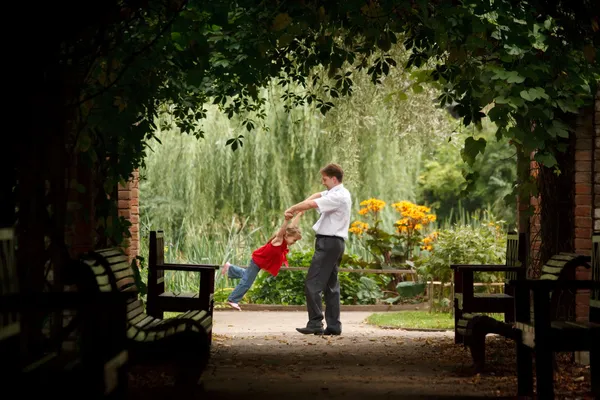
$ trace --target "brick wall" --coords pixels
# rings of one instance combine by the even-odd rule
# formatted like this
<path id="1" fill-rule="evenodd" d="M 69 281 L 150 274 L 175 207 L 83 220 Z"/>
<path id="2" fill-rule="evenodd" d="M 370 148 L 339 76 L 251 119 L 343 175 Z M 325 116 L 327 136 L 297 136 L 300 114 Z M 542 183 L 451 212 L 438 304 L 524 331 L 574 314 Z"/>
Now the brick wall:
<path id="1" fill-rule="evenodd" d="M 133 177 L 125 186 L 119 185 L 118 192 L 118 203 L 119 215 L 124 217 L 129 220 L 132 224 L 130 228 L 131 237 L 123 249 L 128 256 L 130 261 L 139 254 L 139 173 L 137 170 L 133 172 Z"/>
<path id="2" fill-rule="evenodd" d="M 576 121 L 575 132 L 575 170 L 573 179 L 574 201 L 574 238 L 573 249 L 575 253 L 590 255 L 592 247 L 591 237 L 593 230 L 600 230 L 600 88 L 596 94 L 596 99 L 594 107 L 582 110 Z M 539 234 L 541 221 L 537 215 L 529 219 L 529 228 L 531 244 L 530 251 L 530 263 L 535 264 L 539 254 L 538 254 L 542 239 Z M 586 320 L 589 312 L 589 291 L 578 291 L 576 298 L 576 316 L 578 320 Z M 577 279 L 591 279 L 591 271 L 581 267 L 577 270 Z M 540 198 L 532 198 L 531 203 L 536 209 L 536 215 L 542 205 Z M 537 169 L 536 163 L 532 162 L 530 166 L 530 173 L 535 176 Z M 534 264 L 532 270 L 528 271 L 531 278 L 537 277 L 537 272 Z"/>
<path id="3" fill-rule="evenodd" d="M 529 225 L 529 239 L 530 243 L 529 250 L 529 263 L 527 273 L 527 277 L 533 279 L 538 278 L 541 274 L 541 266 L 540 251 L 542 243 L 541 230 L 541 213 L 542 201 L 541 194 L 537 196 L 531 196 L 530 203 L 534 210 L 534 214 L 530 218 Z M 530 169 L 530 173 L 533 177 L 537 177 L 540 166 L 537 162 L 533 160 L 535 153 L 531 153 Z"/>
<path id="4" fill-rule="evenodd" d="M 575 195 L 575 228 L 574 252 L 582 254 L 591 255 L 592 243 L 591 237 L 594 226 L 598 224 L 593 220 L 596 214 L 595 207 L 600 204 L 599 200 L 594 194 L 595 186 L 600 182 L 594 172 L 600 159 L 596 157 L 600 150 L 596 138 L 596 131 L 600 126 L 594 126 L 598 121 L 594 114 L 600 104 L 596 103 L 594 107 L 582 111 L 576 120 L 575 169 L 574 185 Z M 588 320 L 590 291 L 578 291 L 576 297 L 576 314 L 577 320 Z M 577 279 L 586 280 L 591 279 L 591 270 L 580 267 L 577 271 Z"/>
<path id="5" fill-rule="evenodd" d="M 594 156 L 593 173 L 594 178 L 593 195 L 594 195 L 593 202 L 594 212 L 593 216 L 594 220 L 594 230 L 600 231 L 600 87 L 596 94 L 596 100 L 594 110 Z"/>

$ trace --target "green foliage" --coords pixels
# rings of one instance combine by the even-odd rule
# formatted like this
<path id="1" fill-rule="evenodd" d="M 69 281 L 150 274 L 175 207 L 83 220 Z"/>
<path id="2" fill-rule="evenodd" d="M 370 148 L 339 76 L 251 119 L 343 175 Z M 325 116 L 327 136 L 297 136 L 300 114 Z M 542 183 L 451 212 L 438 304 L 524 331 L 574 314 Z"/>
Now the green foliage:
<path id="1" fill-rule="evenodd" d="M 145 269 L 145 257 L 137 256 L 131 260 L 131 267 L 134 274 L 134 278 L 136 285 L 138 288 L 141 297 L 146 296 L 148 287 L 147 286 L 147 279 L 145 280 L 143 279 L 141 271 Z"/>
<path id="2" fill-rule="evenodd" d="M 517 179 L 516 172 L 516 152 L 504 138 L 498 140 L 494 140 L 495 128 L 489 123 L 485 123 L 482 131 L 476 134 L 488 142 L 484 152 L 477 159 L 471 167 L 462 162 L 460 154 L 460 142 L 474 133 L 463 131 L 453 135 L 449 141 L 436 147 L 431 158 L 427 158 L 424 162 L 423 172 L 419 177 L 419 185 L 418 200 L 434 208 L 439 220 L 448 219 L 459 201 L 464 212 L 470 213 L 489 206 L 491 212 L 511 226 L 516 222 L 516 206 L 512 203 L 505 201 L 505 197 L 512 192 Z"/>
<path id="3" fill-rule="evenodd" d="M 248 300 L 253 303 L 264 304 L 305 305 L 304 283 L 307 272 L 301 271 L 280 271 L 277 277 L 264 273 L 259 274 L 251 290 L 247 292 Z M 382 291 L 376 282 L 372 279 L 357 273 L 340 272 L 338 276 L 340 284 L 341 298 L 341 304 L 373 304 L 382 297 Z M 310 250 L 303 252 L 290 252 L 288 259 L 290 266 L 301 267 L 309 267 L 314 252 Z"/>
<path id="4" fill-rule="evenodd" d="M 251 290 L 246 295 L 248 299 L 251 303 L 262 304 L 301 305 L 305 304 L 304 283 L 306 273 L 302 271 L 281 271 L 276 278 L 266 272 L 260 272 Z"/>
<path id="5" fill-rule="evenodd" d="M 233 288 L 218 288 L 217 290 L 216 288 L 214 295 L 214 299 L 215 303 L 224 303 L 227 299 L 232 291 L 233 291 Z"/>
<path id="6" fill-rule="evenodd" d="M 432 251 L 423 253 L 416 263 L 419 274 L 426 279 L 444 282 L 449 282 L 453 274 L 449 264 L 504 264 L 506 255 L 506 233 L 502 228 L 502 221 L 495 221 L 491 218 L 476 225 L 455 225 L 447 229 L 440 230 L 436 239 L 433 243 Z M 495 282 L 499 280 L 501 273 L 494 273 L 476 272 L 474 279 L 479 282 Z"/>

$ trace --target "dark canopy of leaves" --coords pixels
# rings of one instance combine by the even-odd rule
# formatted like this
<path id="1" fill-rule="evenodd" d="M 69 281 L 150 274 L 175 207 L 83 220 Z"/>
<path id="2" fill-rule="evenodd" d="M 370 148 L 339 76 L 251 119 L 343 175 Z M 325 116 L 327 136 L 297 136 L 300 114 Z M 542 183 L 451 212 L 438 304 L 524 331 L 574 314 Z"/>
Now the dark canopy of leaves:
<path id="1" fill-rule="evenodd" d="M 414 87 L 433 82 L 440 88 L 439 106 L 451 106 L 466 125 L 479 125 L 486 115 L 499 126 L 497 136 L 508 137 L 523 155 L 537 150 L 536 159 L 549 167 L 555 166 L 555 151 L 564 151 L 571 127 L 569 118 L 591 102 L 600 74 L 600 14 L 597 1 L 435 0 L 379 0 L 259 2 L 249 1 L 124 0 L 120 1 L 75 2 L 41 5 L 32 21 L 40 51 L 23 57 L 23 75 L 29 77 L 24 93 L 47 93 L 44 104 L 53 103 L 54 118 L 63 121 L 61 130 L 71 158 L 75 154 L 97 166 L 104 179 L 106 194 L 143 162 L 144 154 L 153 135 L 155 117 L 168 109 L 180 131 L 202 137 L 201 121 L 206 115 L 205 104 L 217 103 L 230 118 L 239 114 L 248 132 L 258 126 L 264 114 L 259 88 L 274 78 L 282 85 L 300 84 L 307 90 L 303 95 L 289 94 L 283 100 L 293 106 L 310 103 L 324 114 L 333 106 L 331 98 L 352 94 L 352 73 L 358 69 L 367 69 L 375 84 L 393 68 L 425 67 Z M 485 148 L 485 140 L 467 139 L 462 159 L 471 164 Z M 325 67 L 336 83 L 323 94 L 313 89 L 320 76 L 313 73 L 315 67 Z M 398 65 L 388 52 L 394 45 L 403 45 L 412 52 L 406 65 Z M 36 139 L 51 132 L 32 127 L 22 140 Z M 241 134 L 227 142 L 235 149 L 244 142 Z"/>

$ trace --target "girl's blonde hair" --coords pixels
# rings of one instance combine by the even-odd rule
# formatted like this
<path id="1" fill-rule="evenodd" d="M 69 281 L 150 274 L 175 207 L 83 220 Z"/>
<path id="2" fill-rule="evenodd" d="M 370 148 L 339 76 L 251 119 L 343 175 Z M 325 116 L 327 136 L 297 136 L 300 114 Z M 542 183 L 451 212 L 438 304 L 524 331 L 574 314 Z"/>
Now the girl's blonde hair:
<path id="1" fill-rule="evenodd" d="M 295 226 L 293 227 L 287 227 L 286 230 L 285 235 L 290 236 L 298 237 L 301 236 L 301 231 L 299 227 Z"/>
<path id="2" fill-rule="evenodd" d="M 295 226 L 291 227 L 286 227 L 286 230 L 284 235 L 288 236 L 301 237 L 301 231 L 299 227 Z M 276 235 L 271 236 L 267 242 L 267 243 L 271 242 L 276 236 Z"/>

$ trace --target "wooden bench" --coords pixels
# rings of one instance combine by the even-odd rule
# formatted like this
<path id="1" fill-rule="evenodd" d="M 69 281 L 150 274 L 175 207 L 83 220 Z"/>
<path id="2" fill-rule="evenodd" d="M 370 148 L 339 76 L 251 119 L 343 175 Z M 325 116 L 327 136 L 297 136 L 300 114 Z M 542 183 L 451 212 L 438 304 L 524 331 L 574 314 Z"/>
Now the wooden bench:
<path id="1" fill-rule="evenodd" d="M 600 290 L 600 259 L 599 254 L 600 238 L 596 232 L 593 236 L 592 269 L 592 280 L 575 280 L 574 276 L 567 279 L 523 280 L 512 282 L 516 289 L 516 327 L 520 333 L 517 343 L 518 396 L 529 396 L 533 394 L 533 370 L 532 359 L 535 354 L 537 397 L 543 399 L 554 399 L 554 380 L 553 356 L 555 352 L 590 351 L 590 371 L 592 386 L 592 392 L 595 398 L 600 398 L 600 309 L 596 300 Z M 551 310 L 556 309 L 564 294 L 574 299 L 576 289 L 591 290 L 590 312 L 587 322 L 556 318 Z"/>
<path id="2" fill-rule="evenodd" d="M 164 311 L 180 312 L 191 310 L 199 310 L 206 311 L 208 316 L 212 318 L 214 306 L 214 291 L 215 273 L 221 266 L 210 264 L 172 264 L 164 262 L 164 231 L 150 231 L 148 270 L 148 279 L 147 310 L 148 314 L 156 318 L 163 318 Z M 199 289 L 197 293 L 188 292 L 176 293 L 165 290 L 165 271 L 178 271 L 197 272 L 200 276 Z"/>
<path id="3" fill-rule="evenodd" d="M 127 374 L 128 358 L 125 324 L 126 300 L 121 294 L 107 293 L 94 294 L 75 292 L 21 293 L 16 271 L 14 231 L 10 228 L 0 229 L 0 355 L 0 373 L 3 379 L 2 391 L 8 393 L 18 393 L 19 397 L 58 396 L 72 398 L 95 398 L 126 399 L 128 375 Z M 50 332 L 49 336 L 36 332 L 43 341 L 32 347 L 26 334 L 32 330 L 27 321 L 54 316 L 57 312 L 65 317 L 63 326 Z"/>
<path id="4" fill-rule="evenodd" d="M 133 364 L 175 362 L 177 369 L 176 384 L 187 385 L 197 383 L 208 362 L 210 355 L 210 337 L 212 329 L 212 318 L 207 310 L 191 310 L 170 319 L 156 318 L 144 312 L 144 307 L 138 295 L 139 291 L 135 282 L 134 273 L 126 255 L 119 248 L 110 248 L 86 253 L 80 259 L 87 268 L 79 280 L 82 290 L 88 292 L 120 292 L 129 294 L 127 302 L 127 334 L 130 359 Z"/>
<path id="5" fill-rule="evenodd" d="M 482 371 L 485 366 L 485 342 L 487 334 L 497 334 L 516 341 L 521 337 L 521 331 L 511 322 L 502 322 L 488 316 L 472 313 L 464 313 L 459 320 L 457 329 L 463 340 L 463 344 L 470 349 L 476 371 Z M 576 268 L 582 265 L 588 266 L 587 262 L 591 257 L 581 255 L 565 253 L 559 253 L 551 258 L 542 268 L 542 274 L 538 280 L 560 281 L 575 280 Z M 574 302 L 574 297 L 569 298 L 566 293 L 557 290 L 550 295 L 556 299 L 550 311 L 554 318 L 567 320 L 573 317 L 568 308 Z"/>
<path id="6" fill-rule="evenodd" d="M 514 289 L 508 285 L 509 280 L 523 279 L 525 275 L 525 260 L 527 252 L 526 234 L 507 233 L 506 263 L 502 265 L 490 265 L 454 264 L 450 266 L 454 273 L 454 304 L 455 326 L 455 343 L 463 343 L 464 339 L 462 334 L 463 330 L 458 328 L 465 326 L 463 314 L 484 313 L 504 313 L 506 322 L 514 322 Z M 474 293 L 474 272 L 506 272 L 504 293 Z"/>

